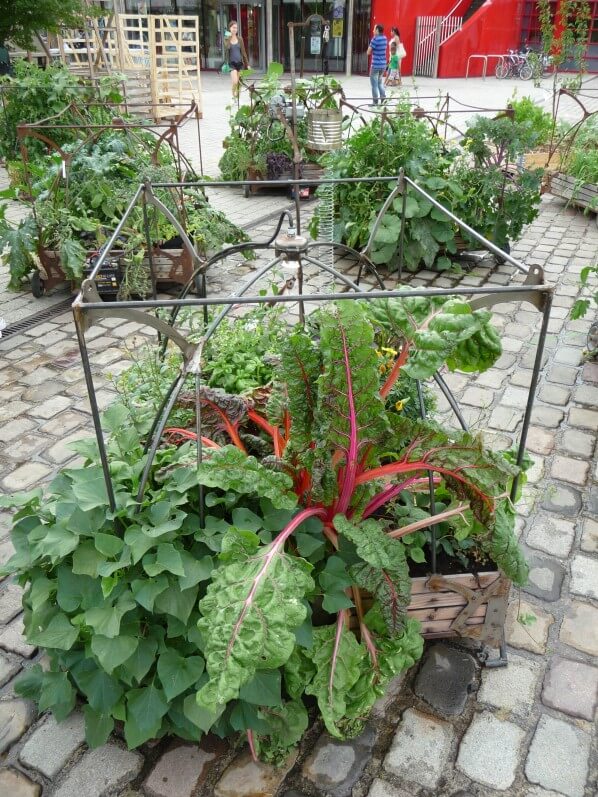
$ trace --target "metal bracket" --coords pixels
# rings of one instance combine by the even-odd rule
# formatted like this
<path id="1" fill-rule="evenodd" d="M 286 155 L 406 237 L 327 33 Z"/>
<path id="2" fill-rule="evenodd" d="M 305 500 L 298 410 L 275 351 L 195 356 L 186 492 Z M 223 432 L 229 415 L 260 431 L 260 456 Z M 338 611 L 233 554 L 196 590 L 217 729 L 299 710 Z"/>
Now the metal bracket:
<path id="1" fill-rule="evenodd" d="M 499 647 L 499 655 L 490 659 L 490 648 L 486 645 L 482 645 L 476 654 L 476 656 L 481 666 L 488 668 L 493 668 L 506 667 L 508 664 L 508 657 L 506 644 L 503 640 Z"/>

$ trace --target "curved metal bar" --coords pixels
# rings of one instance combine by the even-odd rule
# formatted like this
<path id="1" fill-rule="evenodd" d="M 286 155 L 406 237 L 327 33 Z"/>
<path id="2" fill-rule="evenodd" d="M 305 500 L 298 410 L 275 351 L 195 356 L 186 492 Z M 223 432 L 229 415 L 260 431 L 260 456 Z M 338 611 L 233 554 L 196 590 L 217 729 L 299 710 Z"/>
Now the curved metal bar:
<path id="1" fill-rule="evenodd" d="M 332 246 L 335 250 L 339 249 L 346 253 L 355 255 L 360 266 L 360 271 L 357 282 L 359 283 L 359 281 L 361 274 L 361 264 L 365 264 L 367 270 L 371 271 L 378 284 L 381 289 L 385 289 L 384 283 L 372 261 L 364 253 L 357 250 L 344 244 L 333 242 Z M 324 246 L 330 246 L 329 242 L 315 241 L 315 242 L 308 244 L 308 250 Z"/>
<path id="2" fill-rule="evenodd" d="M 433 376 L 434 381 L 435 381 L 445 397 L 458 420 L 463 431 L 468 431 L 468 426 L 462 415 L 458 404 L 452 392 L 438 371 L 436 371 Z"/>
<path id="3" fill-rule="evenodd" d="M 171 340 L 178 346 L 186 359 L 192 357 L 195 351 L 195 344 L 190 342 L 177 330 L 162 318 L 151 315 L 140 310 L 130 309 L 121 309 L 117 306 L 113 308 L 106 302 L 106 311 L 95 310 L 91 311 L 88 315 L 89 320 L 93 322 L 97 318 L 112 317 L 125 319 L 139 323 L 145 326 L 151 327 Z"/>
<path id="4" fill-rule="evenodd" d="M 147 435 L 143 450 L 145 455 L 148 451 L 156 429 L 165 407 L 171 396 L 177 384 L 181 374 L 178 374 L 171 383 L 168 389 L 165 393 L 155 414 L 153 422 Z"/>
<path id="5" fill-rule="evenodd" d="M 173 385 L 167 402 L 164 404 L 164 408 L 158 424 L 154 428 L 151 446 L 147 452 L 147 459 L 145 464 L 136 498 L 138 505 L 137 512 L 140 510 L 143 497 L 153 462 L 165 427 L 168 419 L 185 381 L 186 375 L 183 371 Z"/>
<path id="6" fill-rule="evenodd" d="M 397 196 L 405 191 L 405 176 L 402 169 L 397 179 L 397 184 L 393 189 L 389 195 L 378 213 L 367 243 L 363 251 L 364 254 L 369 257 L 375 236 L 383 218 L 391 204 Z"/>
<path id="7" fill-rule="evenodd" d="M 163 202 L 156 197 L 149 182 L 146 182 L 143 187 L 143 191 L 147 202 L 160 210 L 172 225 L 180 236 L 193 261 L 197 268 L 201 268 L 203 263 L 193 244 L 178 220 L 170 210 L 166 206 Z"/>
<path id="8" fill-rule="evenodd" d="M 230 312 L 237 303 L 236 298 L 232 297 L 230 303 L 226 304 L 221 311 L 212 322 L 207 329 L 203 337 L 203 343 L 207 342 L 222 321 Z M 243 297 L 246 291 L 262 277 L 271 270 L 279 263 L 283 261 L 282 256 L 278 256 L 264 266 L 260 271 L 256 272 L 248 282 L 243 285 L 238 295 L 239 297 Z M 296 301 L 301 301 L 300 295 Z M 276 297 L 271 297 L 271 300 Z"/>
<path id="9" fill-rule="evenodd" d="M 355 291 L 360 292 L 360 286 L 345 275 L 333 268 L 315 259 L 304 255 L 303 260 L 329 273 L 343 282 Z"/>

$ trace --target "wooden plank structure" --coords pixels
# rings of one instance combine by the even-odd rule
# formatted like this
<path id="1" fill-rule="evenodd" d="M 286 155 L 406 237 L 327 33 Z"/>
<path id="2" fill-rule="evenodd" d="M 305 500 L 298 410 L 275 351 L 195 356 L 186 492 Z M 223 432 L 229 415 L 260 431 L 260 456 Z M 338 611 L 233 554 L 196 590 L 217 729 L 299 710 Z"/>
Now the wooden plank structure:
<path id="1" fill-rule="evenodd" d="M 550 193 L 566 200 L 575 205 L 592 210 L 598 214 L 598 185 L 586 183 L 582 184 L 572 176 L 562 173 L 555 173 L 549 176 L 549 187 Z"/>
<path id="2" fill-rule="evenodd" d="M 76 31 L 64 31 L 57 38 L 59 57 L 72 72 L 88 75 L 93 81 L 102 75 L 118 72 L 126 76 L 127 103 L 143 113 L 151 112 L 155 121 L 177 116 L 181 108 L 195 101 L 201 119 L 200 39 L 198 18 L 190 16 L 121 14 L 111 13 L 100 21 L 90 16 L 84 29 Z"/>

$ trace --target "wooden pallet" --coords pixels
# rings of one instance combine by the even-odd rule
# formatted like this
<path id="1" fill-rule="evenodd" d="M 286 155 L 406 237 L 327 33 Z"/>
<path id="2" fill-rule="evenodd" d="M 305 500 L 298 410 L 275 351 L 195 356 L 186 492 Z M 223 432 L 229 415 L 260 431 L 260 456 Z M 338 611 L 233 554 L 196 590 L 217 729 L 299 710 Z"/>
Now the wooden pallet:
<path id="1" fill-rule="evenodd" d="M 549 177 L 549 189 L 552 194 L 562 198 L 575 205 L 592 210 L 598 214 L 598 185 L 590 184 L 581 184 L 572 176 L 562 173 L 555 173 Z"/>

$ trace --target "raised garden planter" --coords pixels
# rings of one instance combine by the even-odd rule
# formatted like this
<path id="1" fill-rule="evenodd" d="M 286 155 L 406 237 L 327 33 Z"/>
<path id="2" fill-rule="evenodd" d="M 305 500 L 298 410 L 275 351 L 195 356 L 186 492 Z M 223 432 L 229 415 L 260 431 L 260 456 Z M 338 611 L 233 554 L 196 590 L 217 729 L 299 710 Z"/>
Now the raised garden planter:
<path id="1" fill-rule="evenodd" d="M 549 191 L 554 195 L 564 199 L 577 206 L 591 210 L 598 214 L 598 190 L 598 185 L 586 183 L 581 185 L 574 177 L 561 172 L 550 175 L 549 180 Z M 598 215 L 596 217 L 598 225 Z"/>

